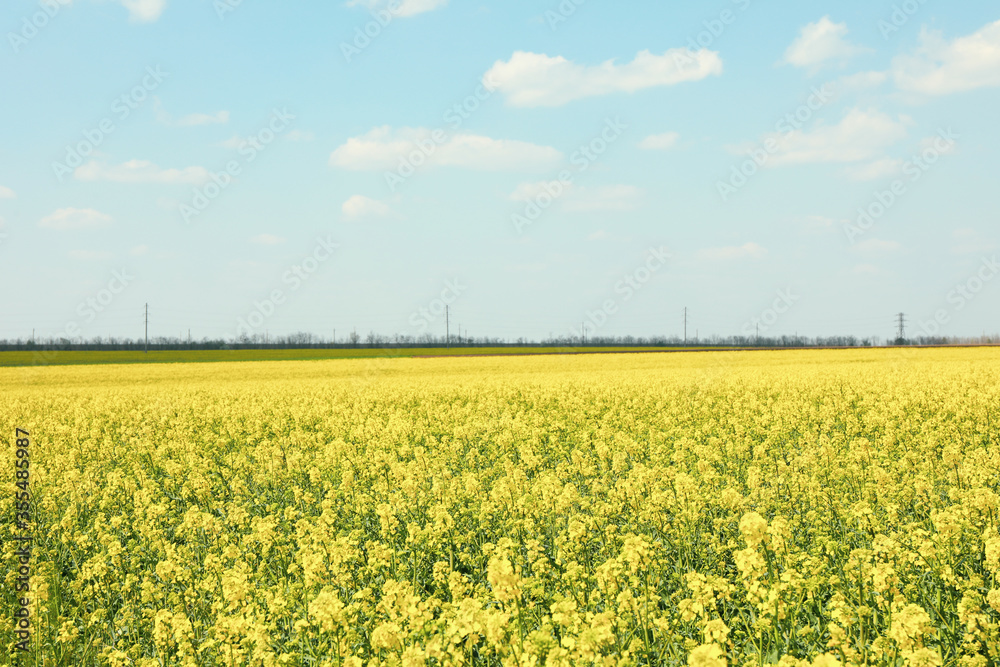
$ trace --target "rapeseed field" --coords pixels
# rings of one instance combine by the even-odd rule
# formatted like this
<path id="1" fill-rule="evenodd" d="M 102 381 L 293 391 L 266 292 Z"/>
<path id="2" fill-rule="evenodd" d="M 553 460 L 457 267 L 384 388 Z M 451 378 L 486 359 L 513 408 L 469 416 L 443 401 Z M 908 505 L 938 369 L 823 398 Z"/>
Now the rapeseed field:
<path id="1" fill-rule="evenodd" d="M 857 350 L 550 357 L 352 360 L 0 368 L 0 422 L 9 434 L 2 540 L 6 575 L 0 594 L 5 662 L 36 665 L 238 665 L 331 667 L 733 665 L 986 666 L 1000 662 L 1000 350 L 940 350 Z M 19 527 L 14 452 L 15 427 L 30 433 L 31 521 Z M 22 531 L 32 534 L 29 593 L 16 592 Z M 17 650 L 14 618 L 26 595 L 31 631 L 29 651 Z"/>

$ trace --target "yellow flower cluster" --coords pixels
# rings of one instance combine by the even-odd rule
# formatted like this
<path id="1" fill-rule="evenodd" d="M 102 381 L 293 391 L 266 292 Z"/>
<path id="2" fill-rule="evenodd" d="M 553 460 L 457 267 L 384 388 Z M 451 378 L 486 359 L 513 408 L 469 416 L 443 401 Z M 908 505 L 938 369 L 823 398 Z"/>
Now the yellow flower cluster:
<path id="1" fill-rule="evenodd" d="M 35 546 L 31 580 L 32 650 L 27 664 L 367 667 L 518 667 L 777 664 L 786 667 L 993 665 L 1000 660 L 1000 351 L 976 349 L 694 353 L 515 358 L 358 360 L 0 369 L 0 423 L 31 430 Z M 4 564 L 15 563 L 13 502 L 2 503 Z M 0 611 L 9 622 L 15 608 L 12 566 L 0 595 Z"/>

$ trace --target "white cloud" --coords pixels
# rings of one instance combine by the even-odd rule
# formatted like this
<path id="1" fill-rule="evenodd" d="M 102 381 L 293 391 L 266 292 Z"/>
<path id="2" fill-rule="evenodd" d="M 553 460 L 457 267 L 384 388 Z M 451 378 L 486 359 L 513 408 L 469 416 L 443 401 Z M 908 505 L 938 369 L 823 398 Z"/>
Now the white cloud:
<path id="1" fill-rule="evenodd" d="M 251 243 L 270 246 L 282 244 L 286 239 L 274 235 L 265 233 L 255 236 L 250 239 Z"/>
<path id="2" fill-rule="evenodd" d="M 942 155 L 954 154 L 957 150 L 957 143 L 953 142 L 944 143 L 941 135 L 926 137 L 920 141 L 918 148 L 918 152 L 922 154 L 926 151 L 932 150 Z"/>
<path id="3" fill-rule="evenodd" d="M 631 92 L 654 87 L 674 85 L 686 81 L 694 81 L 721 74 L 723 66 L 718 53 L 703 49 L 697 52 L 678 47 L 658 56 L 646 51 L 640 52 L 632 62 L 618 66 L 612 59 L 596 66 L 587 66 L 574 63 L 561 56 L 556 57 L 521 51 L 515 52 L 508 61 L 497 61 L 483 77 L 483 81 L 503 92 L 509 104 L 516 107 L 550 107 L 559 106 L 575 100 L 621 92 Z"/>
<path id="4" fill-rule="evenodd" d="M 761 259 L 767 255 L 767 250 L 758 244 L 753 242 L 748 242 L 741 246 L 731 246 L 703 249 L 697 253 L 697 258 L 702 260 L 719 261 L 726 261 L 744 259 Z"/>
<path id="5" fill-rule="evenodd" d="M 889 178 L 901 174 L 906 161 L 897 158 L 881 157 L 866 163 L 850 165 L 844 170 L 844 174 L 852 181 L 871 181 Z M 930 136 L 923 139 L 919 142 L 917 152 L 921 154 L 927 151 L 933 151 L 940 155 L 953 153 L 957 146 L 953 143 L 942 146 L 942 138 L 938 136 Z"/>
<path id="6" fill-rule="evenodd" d="M 882 276 L 885 272 L 878 266 L 871 264 L 860 264 L 855 266 L 851 270 L 852 274 L 863 277 L 877 277 Z"/>
<path id="7" fill-rule="evenodd" d="M 155 202 L 157 207 L 165 211 L 176 212 L 182 203 L 179 199 L 168 197 L 158 197 Z"/>
<path id="8" fill-rule="evenodd" d="M 422 159 L 429 153 L 426 163 L 441 166 L 454 166 L 480 170 L 515 170 L 528 169 L 545 170 L 553 167 L 561 161 L 563 154 L 554 148 L 513 140 L 500 140 L 478 135 L 464 134 L 440 137 L 443 141 L 435 143 L 432 131 L 424 128 L 403 128 L 396 130 L 383 126 L 372 130 L 364 135 L 350 139 L 331 153 L 330 164 L 336 167 L 353 170 L 371 170 L 394 169 L 404 157 L 417 152 Z"/>
<path id="9" fill-rule="evenodd" d="M 92 161 L 77 168 L 74 172 L 74 177 L 79 180 L 86 181 L 107 181 L 125 183 L 193 184 L 197 185 L 206 182 L 210 177 L 209 171 L 203 167 L 193 166 L 180 169 L 162 169 L 150 161 L 140 160 L 131 160 L 119 165 L 107 165 L 96 161 Z"/>
<path id="10" fill-rule="evenodd" d="M 854 249 L 861 253 L 870 254 L 884 254 L 894 252 L 901 249 L 901 244 L 895 241 L 890 241 L 873 238 L 858 243 L 854 245 Z"/>
<path id="11" fill-rule="evenodd" d="M 287 140 L 299 142 L 310 142 L 315 139 L 315 135 L 311 132 L 297 129 L 293 129 L 284 134 Z"/>
<path id="12" fill-rule="evenodd" d="M 220 111 L 213 114 L 195 113 L 184 116 L 176 120 L 173 124 L 180 127 L 184 127 L 213 124 L 223 124 L 228 123 L 230 115 L 228 111 Z"/>
<path id="13" fill-rule="evenodd" d="M 114 256 L 112 253 L 104 251 L 78 250 L 72 250 L 67 254 L 70 258 L 83 261 L 100 261 L 110 259 Z"/>
<path id="14" fill-rule="evenodd" d="M 167 4 L 167 0 L 116 0 L 129 12 L 129 20 L 133 22 L 152 22 L 159 19 Z M 59 0 L 59 4 L 66 6 L 71 5 L 73 0 Z M 40 3 L 43 7 L 48 3 Z"/>
<path id="15" fill-rule="evenodd" d="M 105 227 L 111 224 L 112 217 L 93 209 L 81 209 L 69 207 L 59 209 L 39 221 L 39 227 L 61 230 L 70 230 L 91 229 Z"/>
<path id="16" fill-rule="evenodd" d="M 142 256 L 148 253 L 149 249 L 148 245 L 140 245 L 132 247 L 129 251 L 129 255 L 136 256 Z"/>
<path id="17" fill-rule="evenodd" d="M 519 184 L 515 190 L 509 195 L 508 199 L 512 201 L 524 202 L 528 202 L 533 200 L 542 193 L 547 193 L 551 195 L 556 192 L 558 197 L 575 188 L 572 183 L 561 183 L 557 181 L 543 181 L 541 182 L 528 182 Z"/>
<path id="18" fill-rule="evenodd" d="M 386 204 L 361 195 L 354 195 L 344 202 L 342 206 L 342 212 L 347 219 L 356 220 L 367 218 L 388 216 L 392 211 Z"/>
<path id="19" fill-rule="evenodd" d="M 668 132 L 663 134 L 646 136 L 639 144 L 639 148 L 646 150 L 668 150 L 675 147 L 680 135 L 676 132 Z"/>
<path id="20" fill-rule="evenodd" d="M 595 241 L 602 240 L 608 237 L 608 234 L 603 230 L 599 230 L 592 233 L 587 236 L 587 240 L 591 241 Z"/>
<path id="21" fill-rule="evenodd" d="M 850 43 L 845 39 L 848 31 L 846 23 L 834 24 L 827 15 L 816 22 L 808 24 L 802 28 L 799 35 L 788 48 L 784 55 L 784 62 L 803 68 L 815 68 L 830 60 L 844 61 L 856 55 L 869 50 Z"/>
<path id="22" fill-rule="evenodd" d="M 154 96 L 154 107 L 156 120 L 164 125 L 176 127 L 189 127 L 214 124 L 227 124 L 231 115 L 228 111 L 219 111 L 213 114 L 199 113 L 193 113 L 176 119 L 169 113 L 163 109 L 159 97 Z"/>
<path id="23" fill-rule="evenodd" d="M 389 0 L 351 0 L 346 5 L 351 6 L 362 6 L 371 11 L 387 10 L 393 15 L 399 17 L 409 17 L 442 8 L 447 4 L 448 0 L 396 0 L 394 10 L 388 8 L 393 3 Z"/>
<path id="24" fill-rule="evenodd" d="M 247 141 L 244 138 L 234 134 L 234 136 L 226 140 L 225 140 L 214 145 L 224 148 L 232 150 L 236 150 Z"/>
<path id="25" fill-rule="evenodd" d="M 819 215 L 811 215 L 802 219 L 805 231 L 816 233 L 822 233 L 832 231 L 838 223 L 837 219 Z"/>
<path id="26" fill-rule="evenodd" d="M 643 191 L 639 188 L 629 185 L 612 185 L 593 188 L 580 187 L 574 189 L 565 201 L 565 210 L 578 212 L 595 211 L 618 211 L 635 210 Z"/>
<path id="27" fill-rule="evenodd" d="M 129 19 L 136 22 L 150 22 L 155 21 L 159 18 L 166 6 L 167 0 L 120 0 L 121 4 L 129 11 Z"/>
<path id="28" fill-rule="evenodd" d="M 786 133 L 775 132 L 764 136 L 763 144 L 776 146 L 765 166 L 813 163 L 838 162 L 857 162 L 881 158 L 884 149 L 905 137 L 907 133 L 905 126 L 907 118 L 894 119 L 883 112 L 854 108 L 847 112 L 843 119 L 835 125 L 817 124 L 811 131 L 797 130 Z"/>
<path id="29" fill-rule="evenodd" d="M 888 72 L 876 71 L 865 71 L 849 75 L 843 76 L 838 79 L 834 85 L 837 90 L 844 91 L 858 91 L 869 90 L 881 86 L 888 80 L 889 76 Z"/>
<path id="30" fill-rule="evenodd" d="M 12 199 L 16 198 L 16 193 L 11 189 L 7 187 L 0 186 L 0 199 Z"/>
<path id="31" fill-rule="evenodd" d="M 870 181 L 882 179 L 898 174 L 903 166 L 903 160 L 891 158 L 881 158 L 865 164 L 852 165 L 844 171 L 849 179 L 855 181 Z"/>
<path id="32" fill-rule="evenodd" d="M 563 210 L 577 212 L 600 211 L 622 211 L 635 209 L 643 192 L 640 188 L 629 185 L 615 185 L 592 187 L 578 187 L 571 183 L 560 183 L 556 181 L 521 183 L 507 198 L 513 201 L 526 202 L 537 201 L 538 197 L 545 194 L 551 195 Z"/>
<path id="33" fill-rule="evenodd" d="M 997 244 L 992 240 L 984 236 L 979 232 L 972 228 L 961 228 L 953 231 L 952 235 L 955 243 L 951 249 L 952 253 L 961 255 L 972 254 L 980 254 L 992 251 L 997 248 Z"/>
<path id="34" fill-rule="evenodd" d="M 525 263 L 503 266 L 505 272 L 515 274 L 518 276 L 531 273 L 533 274 L 542 273 L 550 269 L 550 264 L 545 262 L 534 262 L 530 263 Z"/>
<path id="35" fill-rule="evenodd" d="M 978 88 L 1000 86 L 1000 20 L 986 25 L 975 33 L 946 42 L 939 32 L 921 31 L 921 44 L 914 54 L 895 58 L 892 63 L 892 74 L 898 88 L 905 91 L 930 95 L 942 95 L 972 90 Z"/>

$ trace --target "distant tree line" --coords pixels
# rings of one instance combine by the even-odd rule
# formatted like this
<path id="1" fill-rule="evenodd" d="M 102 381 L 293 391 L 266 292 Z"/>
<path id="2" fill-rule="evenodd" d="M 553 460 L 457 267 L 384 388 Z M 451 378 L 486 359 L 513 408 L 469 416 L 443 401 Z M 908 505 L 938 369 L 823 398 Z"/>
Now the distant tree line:
<path id="1" fill-rule="evenodd" d="M 397 334 L 387 335 L 371 332 L 365 336 L 352 332 L 345 340 L 331 341 L 305 331 L 279 336 L 262 334 L 244 335 L 234 339 L 215 339 L 189 340 L 178 337 L 150 337 L 147 348 L 155 350 L 284 349 L 368 349 L 474 347 L 518 348 L 523 347 L 587 348 L 608 347 L 681 347 L 772 348 L 878 347 L 884 344 L 879 337 L 834 336 L 822 337 L 790 336 L 758 337 L 738 336 L 713 336 L 706 338 L 684 340 L 676 336 L 637 337 L 633 336 L 564 336 L 533 340 L 522 337 L 513 340 L 495 337 L 439 336 L 428 334 L 413 336 Z M 0 351 L 24 351 L 49 349 L 108 351 L 116 350 L 133 351 L 146 349 L 145 340 L 113 337 L 84 339 L 50 338 L 34 339 L 0 339 Z M 887 340 L 885 345 L 1000 345 L 1000 335 L 975 337 L 919 337 L 903 340 Z"/>

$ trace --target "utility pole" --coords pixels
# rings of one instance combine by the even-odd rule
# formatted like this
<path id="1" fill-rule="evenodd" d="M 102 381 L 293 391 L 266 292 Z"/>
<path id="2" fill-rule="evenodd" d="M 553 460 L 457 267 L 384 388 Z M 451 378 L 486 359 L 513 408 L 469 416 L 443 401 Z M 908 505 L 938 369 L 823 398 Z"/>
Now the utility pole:
<path id="1" fill-rule="evenodd" d="M 684 310 L 684 342 L 686 345 L 687 341 L 687 307 L 685 307 Z"/>
<path id="2" fill-rule="evenodd" d="M 148 303 L 145 304 L 145 331 L 144 350 L 144 354 L 149 352 L 148 351 Z"/>
<path id="3" fill-rule="evenodd" d="M 446 305 L 446 347 L 450 349 L 450 306 Z"/>
<path id="4" fill-rule="evenodd" d="M 905 314 L 901 312 L 897 314 L 898 320 L 898 329 L 897 344 L 901 344 L 905 339 Z"/>
<path id="5" fill-rule="evenodd" d="M 759 323 L 757 323 L 756 326 L 756 341 L 758 345 L 760 340 L 759 337 Z"/>

